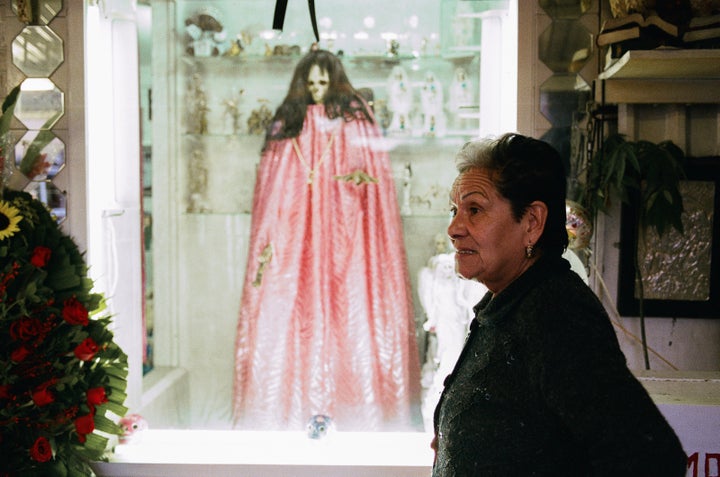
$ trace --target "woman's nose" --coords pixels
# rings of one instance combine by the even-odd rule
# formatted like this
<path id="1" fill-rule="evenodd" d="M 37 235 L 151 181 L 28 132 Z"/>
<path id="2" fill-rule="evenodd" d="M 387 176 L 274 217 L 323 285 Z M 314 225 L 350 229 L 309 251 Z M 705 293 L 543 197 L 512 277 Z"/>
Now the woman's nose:
<path id="1" fill-rule="evenodd" d="M 462 226 L 461 222 L 459 218 L 459 214 L 455 214 L 452 218 L 448 227 L 447 232 L 448 236 L 452 239 L 460 236 L 462 232 Z"/>

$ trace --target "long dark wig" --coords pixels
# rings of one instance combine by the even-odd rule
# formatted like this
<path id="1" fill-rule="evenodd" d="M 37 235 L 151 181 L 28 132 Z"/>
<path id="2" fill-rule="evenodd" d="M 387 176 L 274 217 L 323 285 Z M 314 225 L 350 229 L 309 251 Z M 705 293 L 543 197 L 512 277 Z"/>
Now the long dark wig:
<path id="1" fill-rule="evenodd" d="M 358 119 L 373 121 L 373 117 L 366 102 L 360 94 L 351 84 L 346 74 L 341 61 L 337 56 L 326 50 L 317 49 L 309 52 L 299 61 L 294 71 L 287 95 L 277 110 L 267 131 L 265 141 L 265 147 L 268 141 L 297 137 L 301 132 L 306 114 L 308 104 L 314 104 L 312 96 L 307 87 L 309 71 L 315 65 L 328 73 L 329 81 L 329 86 L 323 101 L 327 116 L 332 119 L 340 117 L 347 121 Z"/>

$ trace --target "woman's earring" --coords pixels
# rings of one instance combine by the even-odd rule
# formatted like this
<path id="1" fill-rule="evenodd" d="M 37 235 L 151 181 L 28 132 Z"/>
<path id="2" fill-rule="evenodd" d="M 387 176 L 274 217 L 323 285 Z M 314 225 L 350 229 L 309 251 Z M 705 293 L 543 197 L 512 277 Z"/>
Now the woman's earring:
<path id="1" fill-rule="evenodd" d="M 525 257 L 529 259 L 533 257 L 535 252 L 534 250 L 534 246 L 532 244 L 528 244 L 525 249 L 525 255 L 527 256 Z"/>

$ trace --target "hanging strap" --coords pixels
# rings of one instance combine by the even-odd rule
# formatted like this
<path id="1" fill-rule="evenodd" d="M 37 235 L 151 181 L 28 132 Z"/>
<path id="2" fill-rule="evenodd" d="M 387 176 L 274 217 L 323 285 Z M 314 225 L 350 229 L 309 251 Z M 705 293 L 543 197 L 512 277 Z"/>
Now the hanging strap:
<path id="1" fill-rule="evenodd" d="M 288 0 L 276 0 L 273 24 L 273 29 L 282 31 L 283 29 L 284 21 L 287 8 L 287 4 Z M 308 5 L 313 31 L 317 42 L 319 42 L 319 36 L 317 24 L 314 0 L 308 0 Z"/>

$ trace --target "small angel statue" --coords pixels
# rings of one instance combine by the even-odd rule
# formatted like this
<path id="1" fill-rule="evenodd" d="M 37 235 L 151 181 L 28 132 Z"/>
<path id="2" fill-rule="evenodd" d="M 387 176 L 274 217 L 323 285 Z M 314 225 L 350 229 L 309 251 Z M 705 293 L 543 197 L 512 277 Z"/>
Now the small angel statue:
<path id="1" fill-rule="evenodd" d="M 446 129 L 446 118 L 444 109 L 443 86 L 432 71 L 428 71 L 420 93 L 423 118 L 423 127 L 422 131 L 423 135 L 433 137 L 441 137 L 445 135 Z"/>
<path id="2" fill-rule="evenodd" d="M 422 404 L 423 419 L 427 430 L 432 430 L 432 415 L 443 388 L 443 381 L 452 370 L 462 349 L 472 316 L 472 308 L 487 291 L 486 287 L 478 282 L 464 279 L 455 272 L 454 253 L 439 253 L 429 258 L 428 265 L 419 271 L 418 290 L 419 298 L 428 320 L 423 324 L 423 328 L 436 339 L 435 355 L 427 357 L 427 361 L 435 366 L 431 376 L 424 376 L 423 380 L 427 385 L 428 389 Z M 440 250 L 441 242 L 436 241 L 436 248 Z M 429 368 L 423 371 L 430 372 Z"/>
<path id="3" fill-rule="evenodd" d="M 404 133 L 410 131 L 410 114 L 413 104 L 413 94 L 407 73 L 403 67 L 398 65 L 393 68 L 387 82 L 388 100 L 387 104 L 388 110 L 392 116 L 388 130 L 391 132 L 399 132 Z"/>

